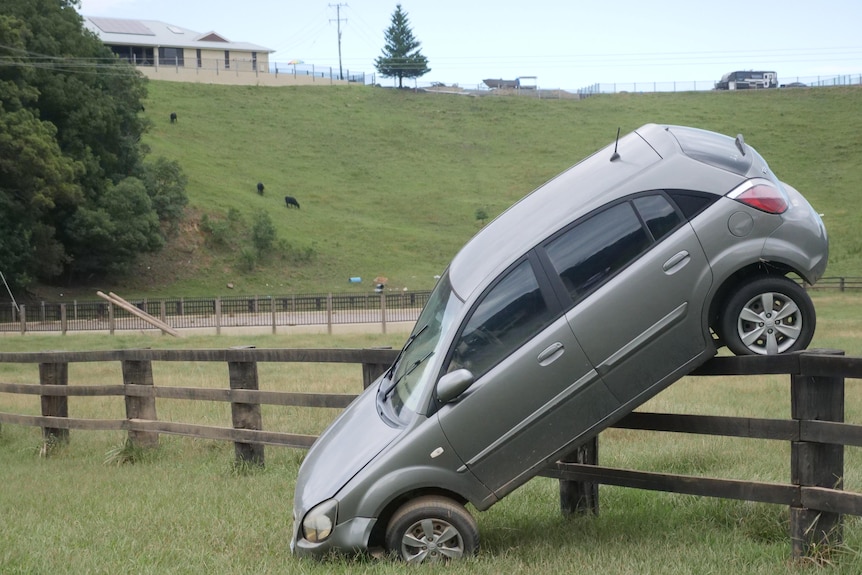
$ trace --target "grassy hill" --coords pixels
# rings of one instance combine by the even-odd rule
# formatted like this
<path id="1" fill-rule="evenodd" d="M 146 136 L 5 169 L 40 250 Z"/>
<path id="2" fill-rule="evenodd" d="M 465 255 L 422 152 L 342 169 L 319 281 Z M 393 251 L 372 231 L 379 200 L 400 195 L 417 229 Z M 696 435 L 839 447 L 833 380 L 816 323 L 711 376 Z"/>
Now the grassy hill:
<path id="1" fill-rule="evenodd" d="M 619 126 L 624 133 L 650 122 L 691 125 L 732 135 L 740 133 L 767 158 L 776 174 L 802 191 L 823 215 L 832 240 L 828 275 L 862 276 L 862 237 L 859 232 L 859 191 L 862 187 L 862 88 L 839 88 L 730 92 L 601 95 L 584 100 L 544 100 L 527 97 L 475 97 L 412 92 L 368 87 L 240 87 L 151 82 L 145 113 L 154 125 L 145 140 L 154 154 L 178 160 L 189 177 L 190 217 L 168 250 L 158 256 L 142 260 L 135 275 L 109 288 L 127 295 L 216 295 L 226 293 L 229 282 L 237 293 L 264 294 L 329 291 L 368 291 L 375 276 L 387 276 L 391 289 L 429 289 L 452 256 L 481 227 L 476 215 L 481 208 L 492 218 L 535 187 L 612 140 Z M 255 259 L 248 233 L 261 210 L 273 220 L 279 239 L 276 250 Z M 200 219 L 206 215 L 205 222 L 222 224 L 222 245 L 216 245 Z M 302 209 L 287 209 L 283 196 L 296 196 Z M 258 180 L 267 186 L 263 197 L 255 191 Z M 348 277 L 363 277 L 363 284 L 349 284 Z M 178 122 L 169 123 L 170 112 L 177 112 Z"/>

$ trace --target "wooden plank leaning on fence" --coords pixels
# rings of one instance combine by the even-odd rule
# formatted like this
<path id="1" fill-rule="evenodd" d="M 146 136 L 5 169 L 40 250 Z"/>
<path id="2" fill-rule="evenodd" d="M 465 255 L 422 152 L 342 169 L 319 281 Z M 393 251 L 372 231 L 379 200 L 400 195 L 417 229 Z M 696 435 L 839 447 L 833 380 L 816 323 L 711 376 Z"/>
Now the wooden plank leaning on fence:
<path id="1" fill-rule="evenodd" d="M 97 295 L 101 298 L 106 300 L 112 304 L 118 306 L 148 323 L 160 329 L 163 333 L 167 333 L 175 337 L 182 337 L 179 333 L 166 323 L 139 309 L 127 301 L 112 292 L 105 294 L 101 291 L 97 291 Z"/>

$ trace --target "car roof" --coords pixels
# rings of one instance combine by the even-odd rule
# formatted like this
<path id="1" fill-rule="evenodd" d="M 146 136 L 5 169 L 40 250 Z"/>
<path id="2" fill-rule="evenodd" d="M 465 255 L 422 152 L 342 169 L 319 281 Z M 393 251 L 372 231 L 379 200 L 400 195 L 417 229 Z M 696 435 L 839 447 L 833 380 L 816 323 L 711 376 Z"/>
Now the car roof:
<path id="1" fill-rule="evenodd" d="M 612 143 L 563 172 L 524 197 L 489 223 L 460 250 L 449 266 L 450 281 L 455 292 L 466 302 L 477 289 L 483 287 L 507 267 L 561 228 L 607 203 L 636 192 L 661 189 L 693 190 L 724 195 L 751 174 L 753 158 L 763 161 L 752 149 L 750 154 L 740 154 L 734 139 L 723 135 L 693 128 L 647 124 Z M 728 155 L 735 157 L 735 162 L 725 160 Z"/>

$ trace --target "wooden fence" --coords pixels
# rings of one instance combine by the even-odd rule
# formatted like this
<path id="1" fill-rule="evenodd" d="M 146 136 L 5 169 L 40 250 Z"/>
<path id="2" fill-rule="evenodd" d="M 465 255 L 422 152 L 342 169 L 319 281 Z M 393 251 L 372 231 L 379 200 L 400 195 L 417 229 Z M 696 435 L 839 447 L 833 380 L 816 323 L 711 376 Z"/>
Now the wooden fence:
<path id="1" fill-rule="evenodd" d="M 308 448 L 317 437 L 263 430 L 260 405 L 344 408 L 356 395 L 259 391 L 258 362 L 361 363 L 364 387 L 368 385 L 391 364 L 397 352 L 390 349 L 277 349 L 233 348 L 221 350 L 131 350 L 68 352 L 0 353 L 0 363 L 39 363 L 40 384 L 0 383 L 0 393 L 40 395 L 42 416 L 0 413 L 0 423 L 42 427 L 45 441 L 69 441 L 69 430 L 125 430 L 132 445 L 154 447 L 161 433 L 235 442 L 236 461 L 264 465 L 264 444 Z M 598 513 L 598 484 L 606 484 L 678 493 L 786 505 L 790 509 L 792 556 L 807 556 L 824 545 L 839 545 L 843 540 L 842 514 L 862 515 L 862 494 L 844 491 L 844 445 L 862 446 L 862 426 L 844 423 L 844 378 L 862 379 L 862 358 L 844 357 L 841 351 L 815 350 L 779 356 L 716 357 L 691 374 L 700 376 L 785 374 L 790 376 L 791 420 L 784 420 L 633 412 L 615 424 L 619 428 L 791 441 L 791 483 L 781 484 L 698 477 L 599 467 L 597 439 L 544 470 L 542 474 L 560 480 L 560 502 L 563 512 Z M 152 362 L 227 362 L 229 374 L 229 389 L 170 387 L 155 386 Z M 232 427 L 218 427 L 157 420 L 155 398 L 217 401 L 231 403 Z M 114 420 L 68 418 L 69 396 L 124 396 L 127 418 Z M 68 385 L 68 365 L 79 362 L 121 362 L 122 385 Z"/>

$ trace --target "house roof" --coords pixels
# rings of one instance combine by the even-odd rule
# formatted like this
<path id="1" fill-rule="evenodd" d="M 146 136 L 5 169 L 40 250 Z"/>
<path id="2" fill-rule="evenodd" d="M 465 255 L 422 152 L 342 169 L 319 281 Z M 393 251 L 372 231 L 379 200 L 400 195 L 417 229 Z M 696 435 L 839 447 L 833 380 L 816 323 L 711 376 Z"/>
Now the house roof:
<path id="1" fill-rule="evenodd" d="M 247 51 L 272 53 L 276 51 L 259 45 L 247 42 L 232 42 L 214 31 L 202 33 L 178 26 L 155 20 L 126 19 L 83 16 L 84 26 L 96 34 L 104 44 L 186 48 Z"/>

